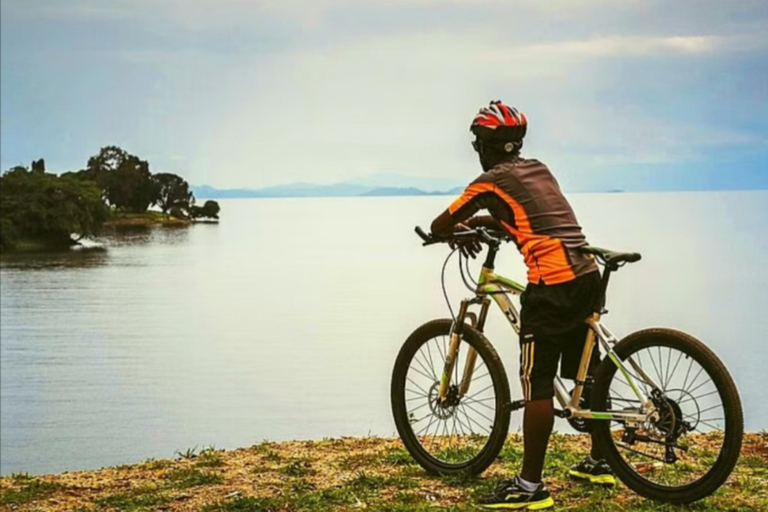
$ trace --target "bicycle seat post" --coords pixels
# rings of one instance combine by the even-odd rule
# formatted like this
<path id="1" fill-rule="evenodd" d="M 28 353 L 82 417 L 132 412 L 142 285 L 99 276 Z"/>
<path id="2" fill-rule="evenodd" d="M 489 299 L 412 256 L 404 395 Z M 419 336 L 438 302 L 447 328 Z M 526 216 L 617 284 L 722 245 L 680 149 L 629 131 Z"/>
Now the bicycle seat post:
<path id="1" fill-rule="evenodd" d="M 603 315 L 607 313 L 606 304 L 606 300 L 607 290 L 611 273 L 614 271 L 618 270 L 618 266 L 615 263 L 606 265 L 601 277 L 601 286 L 600 297 L 596 313 Z"/>

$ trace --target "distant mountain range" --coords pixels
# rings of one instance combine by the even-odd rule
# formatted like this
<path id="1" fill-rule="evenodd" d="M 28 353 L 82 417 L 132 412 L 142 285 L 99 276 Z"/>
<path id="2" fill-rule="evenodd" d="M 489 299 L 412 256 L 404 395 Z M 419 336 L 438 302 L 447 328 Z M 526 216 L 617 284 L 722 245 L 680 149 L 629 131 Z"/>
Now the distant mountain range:
<path id="1" fill-rule="evenodd" d="M 715 162 L 695 162 L 687 164 L 665 164 L 624 166 L 621 170 L 605 167 L 596 167 L 585 171 L 573 170 L 557 175 L 561 186 L 566 193 L 590 192 L 600 193 L 671 191 L 744 190 L 768 189 L 768 158 L 764 161 L 747 162 L 735 161 L 726 167 Z M 333 184 L 318 184 L 303 182 L 271 186 L 257 189 L 243 188 L 220 189 L 205 185 L 191 187 L 197 198 L 250 198 L 327 197 L 414 196 L 445 195 L 458 195 L 475 176 L 467 174 L 466 179 L 417 177 L 392 173 L 379 173 Z"/>
<path id="2" fill-rule="evenodd" d="M 241 188 L 221 189 L 205 185 L 191 187 L 195 197 L 200 199 L 217 198 L 278 198 L 301 197 L 350 197 L 453 195 L 459 194 L 465 186 L 450 180 L 410 177 L 393 174 L 378 174 L 350 182 L 343 182 L 332 184 L 317 184 L 302 182 L 272 186 L 257 189 Z"/>

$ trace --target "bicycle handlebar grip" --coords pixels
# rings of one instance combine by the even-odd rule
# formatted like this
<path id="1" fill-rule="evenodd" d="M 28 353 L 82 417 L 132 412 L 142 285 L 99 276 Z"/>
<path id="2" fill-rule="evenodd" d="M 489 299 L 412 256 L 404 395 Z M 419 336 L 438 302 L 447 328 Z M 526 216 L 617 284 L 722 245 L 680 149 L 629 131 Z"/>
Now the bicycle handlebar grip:
<path id="1" fill-rule="evenodd" d="M 426 243 L 430 242 L 431 238 L 424 232 L 420 226 L 415 226 L 415 231 L 420 238 Z"/>

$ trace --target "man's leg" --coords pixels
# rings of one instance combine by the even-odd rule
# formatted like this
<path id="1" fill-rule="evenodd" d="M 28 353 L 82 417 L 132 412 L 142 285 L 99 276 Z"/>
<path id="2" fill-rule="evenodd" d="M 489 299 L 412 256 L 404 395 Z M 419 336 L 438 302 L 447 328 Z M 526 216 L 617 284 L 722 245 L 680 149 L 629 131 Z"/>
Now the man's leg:
<path id="1" fill-rule="evenodd" d="M 523 438 L 524 446 L 523 467 L 520 475 L 526 482 L 537 483 L 541 482 L 543 469 L 548 443 L 554 424 L 553 383 L 560 355 L 552 338 L 523 331 L 521 338 L 521 359 L 520 374 L 525 408 L 523 422 Z"/>
<path id="2" fill-rule="evenodd" d="M 540 400 L 534 400 L 526 402 L 525 406 L 523 426 L 524 448 L 523 466 L 520 476 L 528 482 L 537 483 L 541 482 L 543 467 L 549 439 L 553 428 L 554 420 L 554 408 L 552 398 Z"/>
<path id="3" fill-rule="evenodd" d="M 595 444 L 594 441 L 591 441 L 591 445 L 590 456 L 593 460 L 597 461 L 605 459 L 604 458 L 600 451 Z"/>

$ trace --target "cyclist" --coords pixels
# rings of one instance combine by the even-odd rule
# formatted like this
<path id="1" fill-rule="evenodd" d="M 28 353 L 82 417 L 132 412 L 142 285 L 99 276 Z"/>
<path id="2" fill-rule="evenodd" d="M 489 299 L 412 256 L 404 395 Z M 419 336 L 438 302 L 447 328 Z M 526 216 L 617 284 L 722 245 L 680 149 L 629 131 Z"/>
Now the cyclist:
<path id="1" fill-rule="evenodd" d="M 599 294 L 600 280 L 598 269 L 593 259 L 577 250 L 587 243 L 573 211 L 548 168 L 538 160 L 521 158 L 520 153 L 528 124 L 525 114 L 499 101 L 492 101 L 488 106 L 480 109 L 469 127 L 476 138 L 472 144 L 479 157 L 483 171 L 448 208 L 435 219 L 431 227 L 432 233 L 444 235 L 463 229 L 481 226 L 504 231 L 511 236 L 523 256 L 528 269 L 528 285 L 521 296 L 520 377 L 525 403 L 523 424 L 524 452 L 522 472 L 513 479 L 501 481 L 493 494 L 480 498 L 480 503 L 491 508 L 538 509 L 551 507 L 554 503 L 542 480 L 542 471 L 548 442 L 554 423 L 554 380 L 561 357 L 561 377 L 575 379 L 588 328 L 585 320 L 593 311 Z M 589 456 L 568 471 L 572 477 L 603 484 L 614 484 L 616 480 L 594 446 Z M 464 242 L 462 250 L 474 256 L 480 249 L 476 242 Z M 472 216 L 482 209 L 487 209 L 491 216 Z M 599 354 L 595 349 L 591 367 L 599 363 Z"/>

